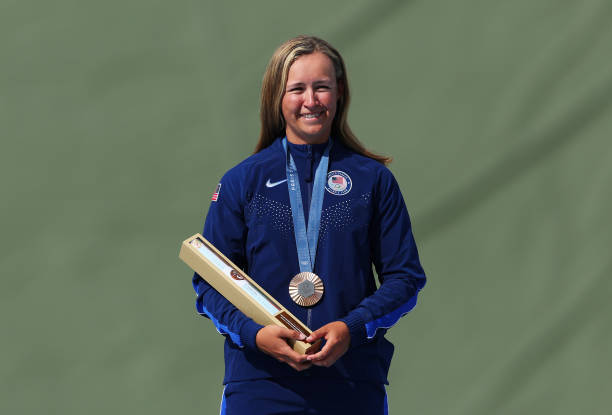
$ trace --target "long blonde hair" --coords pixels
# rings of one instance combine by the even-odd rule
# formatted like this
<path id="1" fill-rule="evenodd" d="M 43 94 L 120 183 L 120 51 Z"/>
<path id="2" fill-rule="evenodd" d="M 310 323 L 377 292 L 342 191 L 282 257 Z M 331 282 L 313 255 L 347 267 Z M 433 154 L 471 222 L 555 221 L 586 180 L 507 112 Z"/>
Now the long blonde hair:
<path id="1" fill-rule="evenodd" d="M 382 156 L 367 150 L 352 132 L 347 121 L 350 98 L 349 86 L 344 63 L 340 53 L 325 41 L 317 37 L 301 35 L 284 42 L 274 53 L 269 62 L 262 81 L 260 114 L 261 124 L 260 137 L 255 149 L 255 154 L 273 143 L 275 139 L 285 135 L 285 121 L 282 114 L 281 106 L 290 67 L 300 56 L 318 52 L 323 53 L 330 58 L 335 68 L 336 78 L 340 93 L 335 117 L 332 123 L 331 136 L 347 147 L 360 154 L 373 159 L 386 165 L 392 161 L 391 157 Z"/>

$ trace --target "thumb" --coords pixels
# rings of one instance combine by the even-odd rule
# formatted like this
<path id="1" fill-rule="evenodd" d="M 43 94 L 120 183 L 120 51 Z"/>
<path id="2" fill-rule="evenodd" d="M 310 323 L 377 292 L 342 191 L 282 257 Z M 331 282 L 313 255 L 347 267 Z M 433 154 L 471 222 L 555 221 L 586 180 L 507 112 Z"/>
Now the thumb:
<path id="1" fill-rule="evenodd" d="M 328 331 L 326 327 L 327 326 L 324 326 L 313 332 L 306 339 L 307 342 L 312 343 L 321 338 L 325 337 Z"/>
<path id="2" fill-rule="evenodd" d="M 281 327 L 281 337 L 289 339 L 300 340 L 302 341 L 306 339 L 306 336 L 303 334 L 294 330 L 289 329 L 287 328 Z"/>

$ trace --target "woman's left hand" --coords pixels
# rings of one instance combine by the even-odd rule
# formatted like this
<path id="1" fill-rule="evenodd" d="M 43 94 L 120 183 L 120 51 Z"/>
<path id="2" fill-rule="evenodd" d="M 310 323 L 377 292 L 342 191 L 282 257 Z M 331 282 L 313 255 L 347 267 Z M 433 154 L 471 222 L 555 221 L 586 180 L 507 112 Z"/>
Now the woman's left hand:
<path id="1" fill-rule="evenodd" d="M 305 341 L 312 343 L 321 338 L 325 338 L 326 342 L 323 348 L 319 352 L 307 356 L 308 361 L 317 366 L 321 366 L 328 367 L 332 365 L 348 350 L 350 343 L 350 333 L 347 325 L 341 321 L 334 321 L 323 326 L 311 334 Z"/>

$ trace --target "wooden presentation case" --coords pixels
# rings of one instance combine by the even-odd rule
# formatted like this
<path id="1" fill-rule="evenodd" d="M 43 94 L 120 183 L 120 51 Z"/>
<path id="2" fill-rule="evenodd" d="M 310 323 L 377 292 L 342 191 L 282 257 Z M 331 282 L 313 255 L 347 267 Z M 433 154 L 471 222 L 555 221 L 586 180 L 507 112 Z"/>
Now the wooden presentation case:
<path id="1" fill-rule="evenodd" d="M 196 234 L 182 242 L 179 256 L 187 265 L 201 276 L 214 288 L 229 301 L 246 315 L 261 325 L 273 324 L 300 332 L 307 336 L 311 334 L 310 330 L 292 314 L 239 268 L 219 251 L 200 234 Z M 296 352 L 303 354 L 315 353 L 320 348 L 320 340 L 312 344 L 300 341 L 290 340 L 289 343 Z"/>

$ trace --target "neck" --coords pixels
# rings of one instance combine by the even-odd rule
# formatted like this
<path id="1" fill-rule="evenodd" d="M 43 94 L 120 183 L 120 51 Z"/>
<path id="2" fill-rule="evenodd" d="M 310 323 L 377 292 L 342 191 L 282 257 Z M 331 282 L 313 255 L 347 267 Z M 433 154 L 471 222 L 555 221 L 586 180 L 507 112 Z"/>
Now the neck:
<path id="1" fill-rule="evenodd" d="M 327 142 L 329 138 L 328 136 L 324 136 L 320 138 L 303 138 L 291 135 L 292 134 L 287 134 L 287 141 L 293 144 L 301 145 L 310 144 L 308 145 L 318 144 L 322 144 Z"/>

